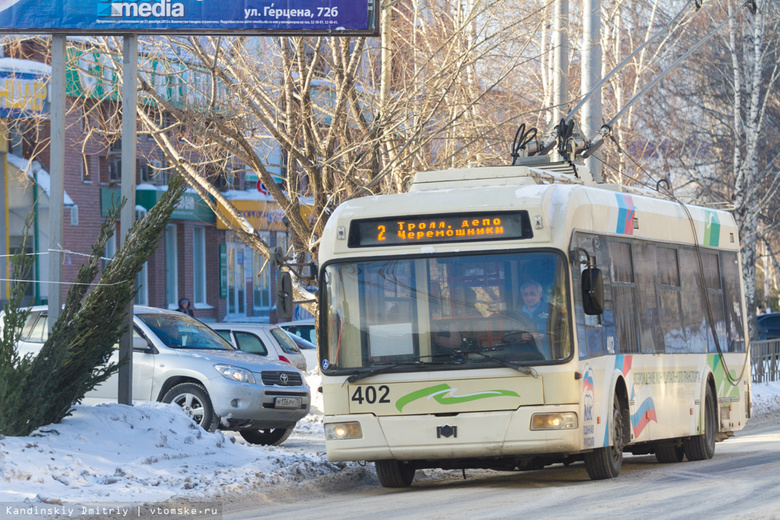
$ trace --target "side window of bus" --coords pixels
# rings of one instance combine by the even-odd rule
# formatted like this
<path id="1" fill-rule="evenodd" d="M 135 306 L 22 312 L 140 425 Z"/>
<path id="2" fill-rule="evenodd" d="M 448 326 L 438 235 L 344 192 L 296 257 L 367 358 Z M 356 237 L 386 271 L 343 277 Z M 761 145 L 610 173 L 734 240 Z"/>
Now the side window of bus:
<path id="1" fill-rule="evenodd" d="M 632 248 L 630 242 L 610 240 L 609 244 L 610 260 L 610 273 L 613 284 L 612 288 L 616 328 L 618 344 L 616 349 L 620 353 L 639 353 L 637 337 L 638 326 L 636 318 L 636 286 L 634 274 Z"/>
<path id="2" fill-rule="evenodd" d="M 633 245 L 636 288 L 637 292 L 637 306 L 639 326 L 639 352 L 644 353 L 661 353 L 665 351 L 661 322 L 661 311 L 658 296 L 658 270 L 657 245 L 636 241 Z"/>
<path id="3" fill-rule="evenodd" d="M 682 301 L 681 297 L 682 289 L 680 279 L 678 256 L 678 250 L 667 247 L 657 247 L 658 261 L 663 336 L 664 340 L 664 350 L 669 353 L 682 352 L 685 348 L 685 338 L 682 323 Z"/>
<path id="4" fill-rule="evenodd" d="M 726 351 L 728 343 L 728 337 L 726 321 L 724 294 L 720 270 L 718 254 L 702 252 L 702 261 L 704 268 L 705 281 L 708 303 L 711 311 L 718 342 L 721 348 Z M 711 327 L 708 327 L 707 335 L 708 339 L 708 346 L 707 351 L 711 353 L 717 352 L 716 344 L 713 340 Z"/>
<path id="5" fill-rule="evenodd" d="M 686 352 L 704 353 L 707 348 L 707 324 L 704 305 L 702 299 L 702 291 L 699 266 L 695 250 L 682 247 L 679 251 L 680 269 L 682 288 L 683 310 L 683 323 L 686 339 Z"/>
<path id="6" fill-rule="evenodd" d="M 728 303 L 725 310 L 726 314 L 726 321 L 728 329 L 728 351 L 735 352 L 745 352 L 743 316 L 740 301 L 740 280 L 741 272 L 738 257 L 736 253 L 728 252 L 721 252 L 721 269 L 723 280 L 723 286 L 724 300 Z M 723 344 L 721 348 L 726 349 Z"/>

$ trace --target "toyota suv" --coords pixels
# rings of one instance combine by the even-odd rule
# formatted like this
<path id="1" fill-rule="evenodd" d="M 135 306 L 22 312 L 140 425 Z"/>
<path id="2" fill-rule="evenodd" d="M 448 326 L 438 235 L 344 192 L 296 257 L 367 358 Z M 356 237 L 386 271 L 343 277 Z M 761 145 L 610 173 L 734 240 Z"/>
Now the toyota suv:
<path id="1" fill-rule="evenodd" d="M 264 358 L 239 351 L 203 323 L 182 313 L 150 307 L 134 306 L 132 391 L 134 400 L 159 401 L 178 404 L 196 422 L 205 429 L 236 430 L 249 443 L 278 445 L 289 437 L 297 421 L 307 415 L 310 407 L 310 390 L 301 372 L 289 364 Z M 48 336 L 48 308 L 44 306 L 32 307 L 18 346 L 19 355 L 37 354 Z M 117 399 L 117 375 L 115 375 L 85 395 L 84 402 L 88 404 Z M 116 350 L 111 361 L 118 360 Z"/>

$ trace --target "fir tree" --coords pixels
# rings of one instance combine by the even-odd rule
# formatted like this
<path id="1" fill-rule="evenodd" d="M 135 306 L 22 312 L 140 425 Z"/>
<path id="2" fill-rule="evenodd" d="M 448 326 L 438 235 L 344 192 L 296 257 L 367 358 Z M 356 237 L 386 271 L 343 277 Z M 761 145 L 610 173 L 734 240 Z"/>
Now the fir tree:
<path id="1" fill-rule="evenodd" d="M 125 314 L 136 293 L 132 283 L 147 260 L 155 251 L 170 216 L 184 192 L 185 184 L 179 176 L 174 176 L 161 200 L 129 232 L 122 247 L 104 270 L 96 286 L 90 287 L 98 273 L 103 251 L 108 240 L 112 238 L 121 207 L 126 201 L 109 211 L 88 261 L 80 270 L 66 298 L 65 305 L 50 334 L 37 356 L 19 359 L 14 344 L 9 355 L 4 344 L 0 362 L 0 433 L 7 435 L 27 435 L 40 426 L 59 422 L 70 413 L 73 404 L 81 401 L 86 393 L 118 371 L 118 365 L 108 361 L 123 332 Z M 6 327 L 19 327 L 23 320 L 12 318 L 11 324 L 6 318 Z"/>

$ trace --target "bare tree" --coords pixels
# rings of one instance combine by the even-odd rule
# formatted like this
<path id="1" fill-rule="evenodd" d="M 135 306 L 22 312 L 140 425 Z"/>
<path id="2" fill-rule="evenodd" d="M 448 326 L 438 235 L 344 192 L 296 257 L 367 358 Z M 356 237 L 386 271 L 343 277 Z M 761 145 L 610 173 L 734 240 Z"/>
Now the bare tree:
<path id="1" fill-rule="evenodd" d="M 382 9 L 383 35 L 380 41 L 354 37 L 332 38 L 227 38 L 223 37 L 147 38 L 141 53 L 161 57 L 153 67 L 142 65 L 139 69 L 142 102 L 138 121 L 164 152 L 169 166 L 181 172 L 227 227 L 262 256 L 269 257 L 268 244 L 215 185 L 213 177 L 241 168 L 255 172 L 283 211 L 288 222 L 295 254 L 317 254 L 319 237 L 333 207 L 352 197 L 404 190 L 405 182 L 415 171 L 464 166 L 478 161 L 482 164 L 508 163 L 508 142 L 517 123 L 502 110 L 516 97 L 510 80 L 527 60 L 528 44 L 539 24 L 533 10 L 515 16 L 507 3 L 488 3 L 478 0 L 451 5 L 437 5 L 407 0 L 386 4 Z M 275 182 L 266 153 L 270 146 L 281 146 L 285 173 L 283 185 Z M 119 47 L 117 40 L 108 38 L 89 42 L 114 57 Z M 298 299 L 311 299 L 300 282 L 295 292 Z M 182 90 L 178 100 L 162 91 L 173 87 Z M 314 302 L 306 308 L 316 311 Z"/>

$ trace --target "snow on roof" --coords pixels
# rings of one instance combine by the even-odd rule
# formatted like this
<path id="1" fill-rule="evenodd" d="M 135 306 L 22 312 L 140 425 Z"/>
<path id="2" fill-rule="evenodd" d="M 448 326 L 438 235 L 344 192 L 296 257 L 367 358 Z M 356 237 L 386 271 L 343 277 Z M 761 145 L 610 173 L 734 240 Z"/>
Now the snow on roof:
<path id="1" fill-rule="evenodd" d="M 50 185 L 51 181 L 50 174 L 45 170 L 41 166 L 37 161 L 31 161 L 19 157 L 13 154 L 6 154 L 8 162 L 37 182 L 38 186 L 44 191 L 47 197 L 51 198 L 51 189 Z M 64 205 L 70 207 L 75 206 L 74 202 L 65 191 L 63 198 Z"/>
<path id="2" fill-rule="evenodd" d="M 0 70 L 21 73 L 35 74 L 49 76 L 51 75 L 51 66 L 44 63 L 28 60 L 12 58 L 0 58 Z"/>

